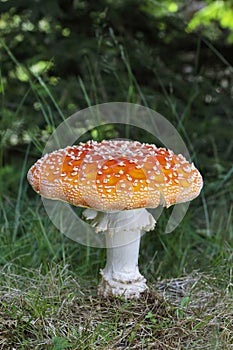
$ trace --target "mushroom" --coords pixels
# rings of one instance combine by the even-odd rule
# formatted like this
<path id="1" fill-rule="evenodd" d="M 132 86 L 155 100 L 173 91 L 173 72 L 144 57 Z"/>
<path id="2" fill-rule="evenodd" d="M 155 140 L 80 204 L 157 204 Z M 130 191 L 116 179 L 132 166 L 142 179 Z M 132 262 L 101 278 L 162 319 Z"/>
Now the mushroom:
<path id="1" fill-rule="evenodd" d="M 140 273 L 138 267 L 138 260 L 140 239 L 143 232 L 152 230 L 156 224 L 153 216 L 144 208 L 156 208 L 161 204 L 167 207 L 177 203 L 190 201 L 199 195 L 203 184 L 202 177 L 194 165 L 189 163 L 181 154 L 176 155 L 170 150 L 159 148 L 152 144 L 141 143 L 137 141 L 115 140 L 105 140 L 101 142 L 91 141 L 55 151 L 42 157 L 31 167 L 28 173 L 28 180 L 35 191 L 45 198 L 64 201 L 76 206 L 86 207 L 83 214 L 95 229 L 96 233 L 101 232 L 105 233 L 107 251 L 107 260 L 105 268 L 101 270 L 102 279 L 98 288 L 98 293 L 104 297 L 113 296 L 123 296 L 127 298 L 139 298 L 142 293 L 147 290 L 146 280 Z"/>

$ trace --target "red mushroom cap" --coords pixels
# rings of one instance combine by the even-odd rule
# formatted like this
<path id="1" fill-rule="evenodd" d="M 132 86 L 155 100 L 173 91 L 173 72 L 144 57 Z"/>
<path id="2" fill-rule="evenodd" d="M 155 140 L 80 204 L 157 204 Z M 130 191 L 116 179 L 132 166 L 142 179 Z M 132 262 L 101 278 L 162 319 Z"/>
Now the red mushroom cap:
<path id="1" fill-rule="evenodd" d="M 201 190 L 203 183 L 202 177 L 194 165 L 189 163 L 181 154 L 177 155 L 170 150 L 163 148 L 158 148 L 154 145 L 146 144 L 135 141 L 114 140 L 99 142 L 92 141 L 58 150 L 44 156 L 31 167 L 28 173 L 28 181 L 36 192 L 49 199 L 61 200 L 77 206 L 88 207 L 103 211 L 109 211 L 140 208 L 155 208 L 161 203 L 168 207 L 173 204 L 189 201 L 198 196 Z"/>

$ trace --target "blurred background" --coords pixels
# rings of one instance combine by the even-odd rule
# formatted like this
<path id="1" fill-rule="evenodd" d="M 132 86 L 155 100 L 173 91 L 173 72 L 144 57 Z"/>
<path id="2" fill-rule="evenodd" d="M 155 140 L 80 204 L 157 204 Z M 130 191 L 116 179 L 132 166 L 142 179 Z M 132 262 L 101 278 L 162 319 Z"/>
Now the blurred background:
<path id="1" fill-rule="evenodd" d="M 76 111 L 98 103 L 122 101 L 136 103 L 152 108 L 167 118 L 176 128 L 183 138 L 197 167 L 204 177 L 204 188 L 200 197 L 191 203 L 187 215 L 176 231 L 166 235 L 162 234 L 170 211 L 164 211 L 154 232 L 148 233 L 143 237 L 140 259 L 141 270 L 152 283 L 159 278 L 177 277 L 195 270 L 212 273 L 218 277 L 221 284 L 229 273 L 232 264 L 233 232 L 232 225 L 233 179 L 233 156 L 232 77 L 233 9 L 231 1 L 111 0 L 83 0 L 49 1 L 0 0 L 0 9 L 0 210 L 0 265 L 18 273 L 23 269 L 39 267 L 46 272 L 52 264 L 68 264 L 75 273 L 86 281 L 99 278 L 98 271 L 104 264 L 105 251 L 101 249 L 96 249 L 75 244 L 59 232 L 48 219 L 39 198 L 27 183 L 26 174 L 30 166 L 40 157 L 46 142 L 53 131 L 61 122 Z M 100 130 L 91 130 L 90 137 L 95 139 L 119 137 L 119 130 L 113 125 L 108 125 Z M 135 129 L 131 134 L 132 138 L 141 140 L 140 131 Z"/>

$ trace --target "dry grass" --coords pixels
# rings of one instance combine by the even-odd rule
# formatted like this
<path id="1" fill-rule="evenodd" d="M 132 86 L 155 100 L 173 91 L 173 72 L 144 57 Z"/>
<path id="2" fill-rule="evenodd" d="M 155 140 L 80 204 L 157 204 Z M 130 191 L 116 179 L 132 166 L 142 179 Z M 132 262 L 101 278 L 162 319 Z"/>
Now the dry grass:
<path id="1" fill-rule="evenodd" d="M 161 281 L 156 286 L 152 284 L 150 293 L 146 294 L 139 301 L 127 301 L 116 298 L 109 300 L 100 299 L 95 295 L 96 281 L 94 287 L 91 281 L 85 286 L 83 282 L 79 285 L 74 277 L 67 267 L 61 268 L 51 268 L 49 273 L 44 275 L 38 270 L 25 270 L 23 275 L 18 276 L 5 268 L 1 270 L 0 305 L 0 349 L 50 349 L 54 350 L 65 349 L 99 349 L 103 350 L 142 349 L 164 350 L 195 349 L 233 349 L 233 300 L 230 286 L 224 291 L 215 286 L 215 278 L 196 273 L 179 279 Z"/>

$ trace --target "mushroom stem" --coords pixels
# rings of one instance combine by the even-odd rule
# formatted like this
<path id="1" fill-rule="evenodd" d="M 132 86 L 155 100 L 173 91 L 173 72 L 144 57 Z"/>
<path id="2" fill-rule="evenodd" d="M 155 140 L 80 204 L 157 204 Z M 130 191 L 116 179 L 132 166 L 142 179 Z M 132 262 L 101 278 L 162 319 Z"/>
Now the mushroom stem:
<path id="1" fill-rule="evenodd" d="M 107 260 L 105 268 L 101 270 L 102 279 L 99 286 L 98 291 L 99 295 L 106 297 L 111 296 L 123 296 L 126 298 L 139 298 L 142 293 L 148 288 L 146 284 L 146 279 L 140 274 L 138 266 L 138 260 L 140 244 L 140 239 L 143 231 L 148 231 L 154 228 L 155 221 L 151 214 L 146 209 L 140 209 L 111 213 L 98 212 L 93 210 L 88 209 L 83 212 L 85 217 L 92 220 L 92 226 L 96 227 L 96 232 L 102 231 L 105 232 L 107 252 Z"/>
<path id="2" fill-rule="evenodd" d="M 141 232 L 140 230 L 136 230 L 127 233 L 128 235 L 127 239 L 131 238 L 131 242 L 124 244 L 124 236 L 125 232 L 123 231 L 112 236 L 106 233 L 106 243 L 108 248 L 107 251 L 107 260 L 105 268 L 101 270 L 102 279 L 97 292 L 105 297 L 113 295 L 123 295 L 127 298 L 138 297 L 147 289 L 146 280 L 139 272 L 138 263 L 139 252 Z"/>

